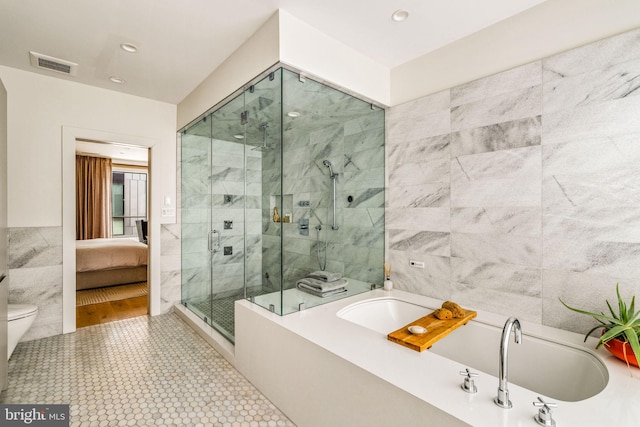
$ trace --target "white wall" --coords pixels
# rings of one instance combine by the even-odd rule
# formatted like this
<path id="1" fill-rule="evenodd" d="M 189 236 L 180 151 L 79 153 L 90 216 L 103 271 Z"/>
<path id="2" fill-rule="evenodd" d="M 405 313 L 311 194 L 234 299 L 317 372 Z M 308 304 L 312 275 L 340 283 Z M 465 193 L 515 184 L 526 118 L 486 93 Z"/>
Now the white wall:
<path id="1" fill-rule="evenodd" d="M 328 36 L 284 11 L 280 10 L 280 61 L 297 69 L 318 77 L 349 92 L 383 105 L 390 105 L 390 72 L 389 68 L 369 58 L 339 41 Z"/>
<path id="2" fill-rule="evenodd" d="M 549 0 L 537 6 L 444 47 L 394 68 L 391 72 L 391 105 L 396 105 L 510 68 L 635 28 L 640 26 L 640 0 Z"/>
<path id="3" fill-rule="evenodd" d="M 277 12 L 261 27 L 239 48 L 216 69 L 192 92 L 182 101 L 178 104 L 177 117 L 178 130 L 180 129 L 231 94 L 274 64 L 278 62 L 279 54 L 278 36 L 279 18 Z"/>
<path id="4" fill-rule="evenodd" d="M 138 97 L 0 66 L 0 77 L 5 83 L 8 94 L 8 150 L 9 198 L 8 227 L 59 226 L 62 222 L 62 177 L 61 145 L 62 127 L 66 126 L 148 138 L 158 151 L 157 165 L 163 173 L 154 178 L 154 185 L 175 199 L 175 120 L 176 106 Z M 165 218 L 161 222 L 174 222 L 176 218 Z"/>
<path id="5" fill-rule="evenodd" d="M 43 256 L 34 249 L 34 259 L 15 261 L 10 270 L 18 277 L 16 296 L 39 295 L 38 289 L 43 286 L 43 271 L 61 271 L 61 279 L 55 280 L 60 290 L 49 295 L 45 308 L 58 307 L 41 314 L 41 330 L 34 324 L 31 339 L 75 330 L 75 201 L 74 186 L 75 178 L 74 156 L 75 138 L 95 139 L 151 147 L 150 177 L 151 181 L 150 207 L 150 236 L 156 236 L 150 247 L 151 314 L 158 314 L 160 310 L 160 224 L 175 223 L 175 217 L 161 217 L 161 211 L 164 195 L 176 201 L 176 106 L 169 104 L 5 67 L 0 67 L 0 78 L 6 85 L 8 96 L 8 196 L 9 201 L 8 224 L 10 230 L 41 230 L 49 227 L 54 235 L 62 234 L 62 255 L 48 253 L 46 262 L 41 261 Z M 17 252 L 21 242 L 16 240 L 9 248 L 11 262 L 13 246 Z"/>

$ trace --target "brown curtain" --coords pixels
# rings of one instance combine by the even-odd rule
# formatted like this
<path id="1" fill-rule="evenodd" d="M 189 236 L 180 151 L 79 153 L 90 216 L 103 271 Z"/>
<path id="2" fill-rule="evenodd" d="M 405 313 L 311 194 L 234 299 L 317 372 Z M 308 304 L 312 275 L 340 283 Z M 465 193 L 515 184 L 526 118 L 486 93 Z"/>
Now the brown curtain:
<path id="1" fill-rule="evenodd" d="M 111 237 L 112 222 L 111 218 L 112 176 L 112 164 L 111 159 L 76 155 L 76 240 Z"/>

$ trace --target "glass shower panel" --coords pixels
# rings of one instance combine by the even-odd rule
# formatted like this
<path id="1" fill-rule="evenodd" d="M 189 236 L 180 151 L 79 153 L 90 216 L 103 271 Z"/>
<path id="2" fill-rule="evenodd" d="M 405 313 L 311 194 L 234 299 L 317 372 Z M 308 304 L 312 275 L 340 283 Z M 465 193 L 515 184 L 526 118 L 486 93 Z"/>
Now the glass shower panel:
<path id="1" fill-rule="evenodd" d="M 211 194 L 211 182 L 209 178 L 211 174 L 211 118 L 204 118 L 181 132 L 180 137 L 181 218 L 181 298 L 182 304 L 188 307 L 194 314 L 208 322 L 211 317 L 210 305 L 211 279 L 209 241 Z"/>
<path id="2" fill-rule="evenodd" d="M 244 241 L 245 223 L 245 153 L 244 141 L 246 137 L 243 116 L 245 108 L 244 94 L 240 94 L 211 114 L 212 132 L 211 144 L 210 197 L 211 281 L 210 309 L 212 326 L 233 343 L 235 334 L 234 325 L 234 301 L 245 297 L 245 280 L 244 261 L 245 245 Z"/>
<path id="3" fill-rule="evenodd" d="M 290 302 L 285 301 L 283 315 L 298 310 L 301 302 L 306 308 L 350 295 L 370 290 L 373 283 L 379 285 L 383 282 L 384 243 L 384 110 L 339 90 L 309 78 L 300 79 L 298 73 L 285 70 L 283 76 L 283 99 L 284 109 L 283 192 L 293 196 L 296 218 L 308 219 L 308 234 L 298 228 L 285 229 L 283 259 L 284 270 L 283 283 L 286 295 L 289 288 Z M 297 282 L 315 271 L 338 274 L 345 282 L 344 292 L 329 296 L 325 293 L 320 297 L 296 289 Z M 326 289 L 334 288 L 334 284 L 326 283 Z"/>
<path id="4" fill-rule="evenodd" d="M 281 190 L 282 136 L 281 70 L 275 70 L 248 88 L 245 94 L 248 123 L 246 127 L 246 160 L 247 164 L 246 195 L 246 246 L 247 296 L 252 297 L 273 293 L 276 297 L 264 307 L 280 314 L 282 305 L 280 295 L 282 279 L 282 227 L 292 221 L 292 203 L 287 204 Z"/>
<path id="5" fill-rule="evenodd" d="M 384 110 L 336 89 L 286 69 L 280 69 L 282 84 L 281 132 L 282 150 L 273 157 L 265 157 L 263 161 L 263 222 L 262 251 L 264 276 L 274 280 L 278 267 L 280 287 L 263 285 L 264 294 L 255 297 L 254 302 L 281 315 L 305 309 L 351 295 L 370 290 L 372 284 L 381 285 L 384 277 Z M 330 276 L 319 292 L 304 290 L 298 285 L 316 272 Z M 273 207 L 278 209 L 278 221 Z"/>

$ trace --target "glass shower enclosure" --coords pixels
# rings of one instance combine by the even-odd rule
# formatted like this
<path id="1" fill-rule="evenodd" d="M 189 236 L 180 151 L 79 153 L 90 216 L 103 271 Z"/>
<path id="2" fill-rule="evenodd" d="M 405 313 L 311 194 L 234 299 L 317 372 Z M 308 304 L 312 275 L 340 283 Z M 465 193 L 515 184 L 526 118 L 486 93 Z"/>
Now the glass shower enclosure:
<path id="1" fill-rule="evenodd" d="M 283 315 L 371 289 L 372 284 L 380 285 L 383 279 L 384 243 L 384 110 L 374 105 L 289 69 L 278 65 L 257 78 L 179 132 L 179 173 L 182 264 L 181 269 L 181 302 L 233 343 L 234 339 L 234 301 L 246 298 L 275 313 Z M 318 293 L 300 286 L 301 279 L 323 277 L 333 292 Z"/>

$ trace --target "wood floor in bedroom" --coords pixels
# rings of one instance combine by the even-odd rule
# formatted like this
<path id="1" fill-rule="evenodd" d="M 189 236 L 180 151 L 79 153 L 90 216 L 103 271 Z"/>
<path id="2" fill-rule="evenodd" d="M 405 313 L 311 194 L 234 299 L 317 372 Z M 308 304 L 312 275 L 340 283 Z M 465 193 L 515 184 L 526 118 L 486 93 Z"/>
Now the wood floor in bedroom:
<path id="1" fill-rule="evenodd" d="M 78 328 L 130 318 L 148 314 L 148 295 L 143 296 L 119 300 L 81 306 L 76 306 L 76 327 Z"/>

